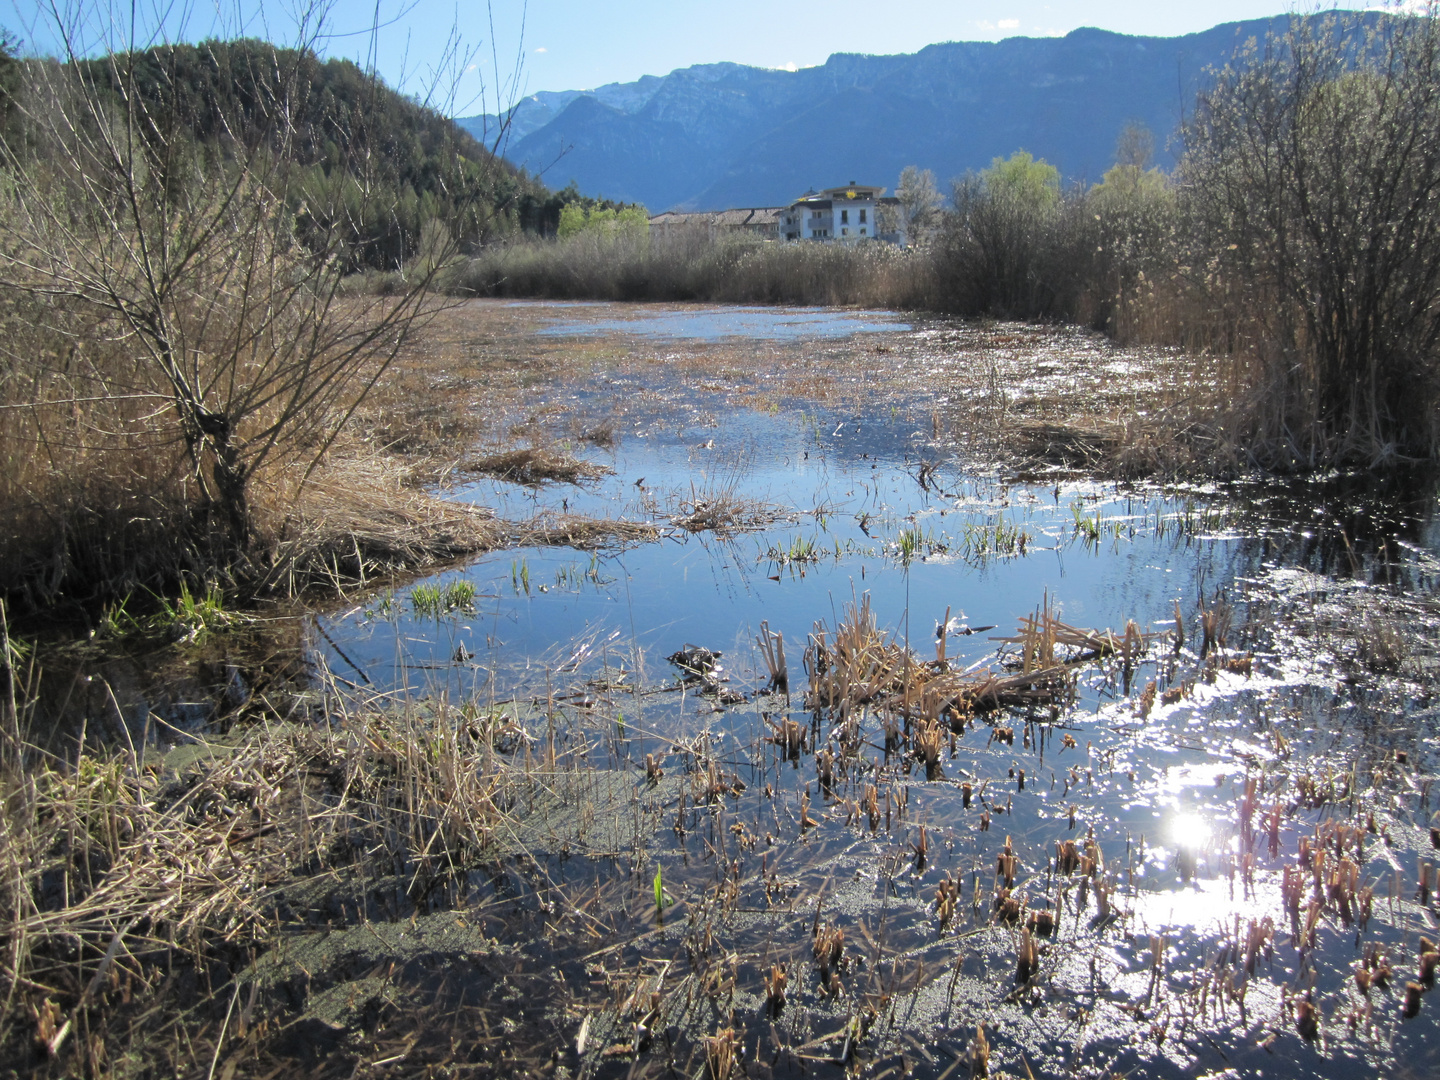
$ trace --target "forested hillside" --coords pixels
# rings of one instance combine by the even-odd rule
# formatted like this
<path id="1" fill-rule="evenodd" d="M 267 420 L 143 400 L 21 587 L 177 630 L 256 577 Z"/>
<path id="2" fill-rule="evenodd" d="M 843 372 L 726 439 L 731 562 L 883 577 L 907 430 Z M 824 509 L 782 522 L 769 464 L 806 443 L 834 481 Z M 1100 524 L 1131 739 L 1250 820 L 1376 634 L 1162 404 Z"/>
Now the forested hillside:
<path id="1" fill-rule="evenodd" d="M 552 233 L 564 203 L 524 170 L 493 158 L 485 146 L 430 106 L 395 91 L 347 59 L 322 60 L 312 52 L 281 48 L 254 38 L 169 46 L 91 60 L 83 77 L 110 100 L 115 114 L 140 117 L 139 131 L 153 143 L 192 142 L 201 157 L 231 156 L 263 147 L 303 170 L 290 187 L 302 230 L 328 232 L 342 221 L 350 233 L 347 251 L 353 268 L 394 269 L 418 254 L 427 222 L 444 221 L 464 249 L 516 232 Z M 305 196 L 331 185 L 341 175 L 350 187 L 332 209 L 340 221 L 314 220 L 323 199 Z M 169 155 L 179 183 L 194 162 L 189 155 Z M 128 95 L 136 96 L 134 114 L 125 106 Z M 12 81 L 23 87 L 23 75 L 17 72 Z"/>

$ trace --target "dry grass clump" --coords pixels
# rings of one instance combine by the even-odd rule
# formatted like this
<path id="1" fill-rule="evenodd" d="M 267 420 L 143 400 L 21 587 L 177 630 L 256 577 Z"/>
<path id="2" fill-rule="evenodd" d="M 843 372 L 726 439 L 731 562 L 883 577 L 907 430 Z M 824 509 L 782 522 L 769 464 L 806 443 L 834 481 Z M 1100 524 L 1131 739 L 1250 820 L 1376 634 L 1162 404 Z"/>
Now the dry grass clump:
<path id="1" fill-rule="evenodd" d="M 1024 459 L 1071 468 L 1089 470 L 1102 469 L 1113 459 L 1118 447 L 1116 433 L 1099 429 L 1052 423 L 1022 424 L 1014 431 L 1015 447 Z"/>
<path id="2" fill-rule="evenodd" d="M 233 1044 L 246 1034 L 227 1009 L 236 993 L 233 974 L 278 940 L 287 891 L 306 881 L 340 888 L 341 871 L 399 877 L 399 885 L 415 901 L 489 851 L 493 830 L 505 827 L 511 766 L 495 749 L 498 719 L 474 708 L 442 716 L 340 706 L 330 727 L 262 724 L 172 770 L 126 746 L 115 753 L 84 742 L 64 760 L 21 741 L 26 674 L 6 667 L 8 699 L 0 758 L 0 794 L 6 807 L 0 847 L 0 1054 L 51 1075 L 100 1074 L 111 1061 L 195 1060 L 200 1047 L 219 1058 L 228 1034 Z"/>
<path id="3" fill-rule="evenodd" d="M 298 593 L 317 584 L 364 580 L 377 574 L 485 550 L 501 539 L 490 516 L 413 491 L 412 469 L 393 456 L 378 456 L 354 439 L 340 439 L 317 461 L 323 431 L 304 432 L 260 464 L 247 481 L 246 504 L 251 537 L 243 550 L 237 549 L 234 531 L 201 485 L 178 427 L 165 420 L 170 404 L 161 389 L 136 383 L 125 394 L 115 389 L 135 360 L 126 339 L 63 306 L 22 297 L 0 305 L 0 325 L 8 342 L 0 354 L 0 593 L 17 613 L 45 611 L 62 604 L 90 610 L 138 592 L 172 595 L 183 583 L 216 583 L 241 594 Z"/>
<path id="4" fill-rule="evenodd" d="M 534 446 L 514 449 L 471 459 L 463 465 L 464 471 L 489 475 L 512 482 L 529 485 L 538 485 L 548 482 L 578 483 L 599 478 L 612 472 L 608 467 L 581 459 L 567 453 L 544 447 Z"/>
<path id="5" fill-rule="evenodd" d="M 739 497 L 731 486 L 711 486 L 699 489 L 692 484 L 690 498 L 679 503 L 676 514 L 672 518 L 672 524 L 689 532 L 713 531 L 723 533 L 762 527 L 775 519 L 778 511 L 758 500 Z"/>
<path id="6" fill-rule="evenodd" d="M 17 610 L 47 608 L 63 600 L 81 603 L 170 580 L 186 567 L 205 564 L 211 543 L 204 507 L 186 481 L 183 447 L 172 433 L 157 432 L 149 417 L 168 408 L 164 395 L 149 386 L 131 384 L 127 392 L 117 392 L 112 376 L 127 365 L 122 348 L 105 333 L 102 320 L 77 313 L 64 304 L 9 294 L 0 304 L 0 494 L 0 591 Z"/>
<path id="7" fill-rule="evenodd" d="M 1128 657 L 1157 635 L 1118 635 L 1075 628 L 1061 621 L 1047 605 L 1022 621 L 1015 635 L 994 639 L 1016 648 L 1017 656 L 991 667 L 956 669 L 943 654 L 943 638 L 936 660 L 924 661 L 878 630 L 867 595 L 849 606 L 834 634 L 817 621 L 805 654 L 805 668 L 810 678 L 805 707 L 813 710 L 850 708 L 878 703 L 907 720 L 907 737 L 932 778 L 939 772 L 941 721 L 958 731 L 973 714 L 1011 706 L 1058 705 L 1071 695 L 1075 668 L 1109 656 Z"/>
<path id="8" fill-rule="evenodd" d="M 492 512 L 469 504 L 442 500 L 410 485 L 404 473 L 382 457 L 341 457 L 304 482 L 292 472 L 277 474 L 274 485 L 263 487 L 265 508 L 260 520 L 263 535 L 270 538 L 263 573 L 250 585 L 254 592 L 299 595 L 313 587 L 330 588 L 466 556 L 489 550 L 505 542 L 509 533 Z"/>

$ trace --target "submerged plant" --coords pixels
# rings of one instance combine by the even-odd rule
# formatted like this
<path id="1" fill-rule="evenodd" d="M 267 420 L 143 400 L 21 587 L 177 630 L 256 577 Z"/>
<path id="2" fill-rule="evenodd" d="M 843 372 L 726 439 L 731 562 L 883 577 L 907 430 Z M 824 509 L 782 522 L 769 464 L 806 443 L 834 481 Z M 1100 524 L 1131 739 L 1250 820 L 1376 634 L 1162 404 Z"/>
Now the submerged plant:
<path id="1" fill-rule="evenodd" d="M 818 547 L 814 540 L 798 536 L 793 538 L 788 546 L 771 545 L 764 557 L 781 566 L 792 564 L 817 562 L 820 557 Z"/>
<path id="2" fill-rule="evenodd" d="M 416 586 L 411 592 L 411 604 L 417 616 L 438 618 L 442 615 L 457 610 L 472 611 L 474 599 L 477 593 L 476 586 L 468 580 L 456 580 L 443 585 L 429 583 Z"/>

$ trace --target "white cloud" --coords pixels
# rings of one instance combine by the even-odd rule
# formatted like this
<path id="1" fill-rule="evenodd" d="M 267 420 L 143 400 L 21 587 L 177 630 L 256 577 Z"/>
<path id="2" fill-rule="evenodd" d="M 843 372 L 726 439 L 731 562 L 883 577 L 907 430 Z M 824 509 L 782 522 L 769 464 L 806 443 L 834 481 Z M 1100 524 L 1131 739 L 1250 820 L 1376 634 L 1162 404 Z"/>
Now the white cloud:
<path id="1" fill-rule="evenodd" d="M 1020 23 L 1019 19 L 1013 18 L 1009 19 L 998 20 L 997 27 L 1002 30 L 1018 29 Z"/>
<path id="2" fill-rule="evenodd" d="M 788 62 L 783 66 L 783 70 L 790 72 L 795 72 L 798 70 L 798 66 L 794 60 Z"/>
<path id="3" fill-rule="evenodd" d="M 538 54 L 543 54 L 548 52 L 548 49 L 544 47 L 538 47 L 533 51 Z"/>

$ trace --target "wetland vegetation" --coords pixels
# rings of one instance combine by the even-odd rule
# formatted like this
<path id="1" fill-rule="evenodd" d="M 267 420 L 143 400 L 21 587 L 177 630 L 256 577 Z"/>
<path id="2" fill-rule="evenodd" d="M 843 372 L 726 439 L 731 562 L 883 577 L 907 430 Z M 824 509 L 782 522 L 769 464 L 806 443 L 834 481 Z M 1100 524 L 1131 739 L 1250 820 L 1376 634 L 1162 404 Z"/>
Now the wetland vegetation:
<path id="1" fill-rule="evenodd" d="M 687 253 L 585 230 L 552 249 L 460 257 L 479 234 L 433 229 L 403 274 L 378 273 L 349 227 L 368 214 L 352 171 L 317 169 L 311 129 L 288 158 L 261 117 L 311 83 L 304 50 L 266 68 L 249 141 L 205 143 L 152 124 L 155 88 L 207 62 L 201 54 L 114 54 L 106 65 L 40 65 L 7 91 L 21 128 L 72 100 L 84 107 L 59 156 L 8 134 L 4 446 L 5 592 L 0 608 L 0 1069 L 17 1076 L 540 1075 L 593 1078 L 1272 1076 L 1434 1075 L 1440 872 L 1435 710 L 1440 552 L 1433 478 L 1395 463 L 1432 457 L 1430 220 L 1389 213 L 1423 196 L 1433 147 L 1413 146 L 1382 208 L 1337 203 L 1382 188 L 1349 173 L 1300 205 L 1243 173 L 1252 136 L 1298 177 L 1335 154 L 1383 172 L 1403 124 L 1431 133 L 1433 18 L 1369 41 L 1372 68 L 1340 73 L 1321 34 L 1243 60 L 1201 106 L 1184 185 L 1160 181 L 1133 156 L 1095 194 L 1062 194 L 1034 161 L 968 183 L 926 251 L 709 245 Z M 752 301 L 876 302 L 871 308 L 437 299 L 440 289 L 518 290 L 524 260 L 577 259 L 578 251 L 651 297 L 704 270 L 697 295 Z M 457 180 L 499 184 L 483 153 L 456 157 Z M 1247 221 L 1295 221 L 1283 251 Z M 1328 244 L 1340 217 L 1372 228 Z M 401 217 L 375 243 L 410 243 Z M 527 288 L 560 292 L 548 263 Z M 565 296 L 605 294 L 598 276 Z"/>

